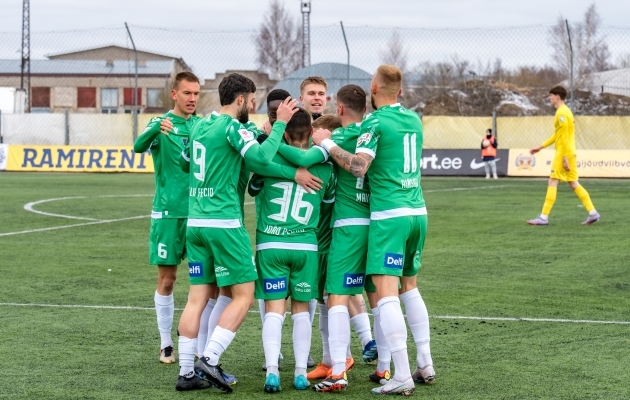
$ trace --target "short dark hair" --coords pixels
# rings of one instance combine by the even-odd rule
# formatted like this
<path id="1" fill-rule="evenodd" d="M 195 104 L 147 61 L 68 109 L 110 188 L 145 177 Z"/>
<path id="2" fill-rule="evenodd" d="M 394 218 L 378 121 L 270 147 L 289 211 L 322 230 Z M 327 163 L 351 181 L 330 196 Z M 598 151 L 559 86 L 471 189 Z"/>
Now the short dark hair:
<path id="1" fill-rule="evenodd" d="M 488 133 L 492 134 L 492 130 L 493 129 L 489 128 L 485 131 Z"/>
<path id="2" fill-rule="evenodd" d="M 300 107 L 294 115 L 291 118 L 286 127 L 285 131 L 288 137 L 292 141 L 302 141 L 306 140 L 309 136 L 311 132 L 311 115 L 307 111 Z"/>
<path id="3" fill-rule="evenodd" d="M 326 129 L 332 131 L 342 126 L 339 118 L 335 115 L 327 114 L 329 115 L 323 115 L 317 119 L 312 122 L 312 127 L 316 129 L 319 128 Z"/>
<path id="4" fill-rule="evenodd" d="M 564 87 L 560 86 L 555 86 L 548 92 L 551 94 L 558 95 L 563 101 L 565 100 L 567 95 L 567 91 Z"/>
<path id="5" fill-rule="evenodd" d="M 278 100 L 283 101 L 290 97 L 291 97 L 290 93 L 287 91 L 283 89 L 273 89 L 267 96 L 266 101 L 267 105 L 273 101 L 274 101 Z"/>
<path id="6" fill-rule="evenodd" d="M 189 82 L 194 82 L 198 83 L 200 82 L 198 77 L 193 73 L 189 71 L 182 71 L 184 72 L 179 72 L 175 77 L 172 84 L 172 88 L 173 90 L 177 90 L 179 86 L 179 83 L 183 80 L 185 80 Z"/>
<path id="7" fill-rule="evenodd" d="M 256 87 L 253 81 L 245 76 L 235 73 L 231 73 L 223 78 L 219 86 L 219 91 L 220 105 L 225 106 L 233 103 L 239 95 L 247 95 L 256 92 Z"/>
<path id="8" fill-rule="evenodd" d="M 365 91 L 359 86 L 354 84 L 350 84 L 342 87 L 337 93 L 337 101 L 347 107 L 351 110 L 360 115 L 364 113 L 366 105 L 366 99 L 367 97 Z"/>

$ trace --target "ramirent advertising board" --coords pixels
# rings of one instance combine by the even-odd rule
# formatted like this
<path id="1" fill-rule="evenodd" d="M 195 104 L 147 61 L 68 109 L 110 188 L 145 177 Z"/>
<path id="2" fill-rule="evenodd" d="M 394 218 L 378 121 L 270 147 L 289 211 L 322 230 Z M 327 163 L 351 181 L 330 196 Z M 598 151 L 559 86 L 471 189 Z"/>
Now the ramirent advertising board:
<path id="1" fill-rule="evenodd" d="M 481 150 L 449 149 L 423 149 L 421 166 L 422 170 L 422 175 L 427 176 L 485 176 L 485 170 L 481 155 Z M 508 168 L 508 150 L 498 150 L 496 159 L 497 175 L 506 177 Z"/>
<path id="2" fill-rule="evenodd" d="M 141 172 L 152 173 L 154 169 L 150 153 L 135 154 L 132 146 L 41 146 L 9 145 L 6 163 L 6 171 L 41 171 L 64 172 Z"/>

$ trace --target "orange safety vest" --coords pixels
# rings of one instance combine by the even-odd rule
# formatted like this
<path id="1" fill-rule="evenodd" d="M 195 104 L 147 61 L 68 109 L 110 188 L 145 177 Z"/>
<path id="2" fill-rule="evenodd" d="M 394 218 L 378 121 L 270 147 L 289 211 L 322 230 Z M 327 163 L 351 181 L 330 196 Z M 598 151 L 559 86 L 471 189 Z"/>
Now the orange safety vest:
<path id="1" fill-rule="evenodd" d="M 485 139 L 484 137 L 484 140 L 488 140 L 490 141 L 490 145 L 485 148 L 484 147 L 481 151 L 481 156 L 484 157 L 496 157 L 496 155 L 497 149 L 492 145 L 495 141 L 495 139 L 493 135 L 490 139 Z"/>

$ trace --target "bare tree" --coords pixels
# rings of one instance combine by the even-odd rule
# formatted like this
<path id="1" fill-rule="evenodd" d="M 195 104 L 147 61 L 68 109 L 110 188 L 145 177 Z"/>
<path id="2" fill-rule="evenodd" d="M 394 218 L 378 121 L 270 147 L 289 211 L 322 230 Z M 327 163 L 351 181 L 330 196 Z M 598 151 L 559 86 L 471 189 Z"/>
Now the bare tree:
<path id="1" fill-rule="evenodd" d="M 409 72 L 408 67 L 407 53 L 404 47 L 403 41 L 398 30 L 394 30 L 387 43 L 386 49 L 380 52 L 381 62 L 385 64 L 394 65 L 398 67 L 404 75 Z"/>
<path id="2" fill-rule="evenodd" d="M 604 36 L 600 35 L 601 19 L 593 3 L 585 12 L 583 21 L 569 24 L 573 54 L 573 59 L 575 82 L 577 88 L 588 88 L 590 84 L 589 73 L 607 70 L 611 67 L 610 61 L 610 52 Z M 556 24 L 549 29 L 549 43 L 554 51 L 554 61 L 559 64 L 559 68 L 566 77 L 570 76 L 571 61 L 571 53 L 568 34 L 565 20 L 561 15 Z"/>
<path id="3" fill-rule="evenodd" d="M 257 62 L 259 71 L 268 73 L 271 78 L 280 80 L 288 74 L 296 70 L 302 66 L 303 60 L 301 41 L 302 37 L 300 24 L 292 18 L 281 2 L 277 0 L 272 0 L 268 11 L 265 15 L 262 23 L 254 40 L 257 47 Z"/>

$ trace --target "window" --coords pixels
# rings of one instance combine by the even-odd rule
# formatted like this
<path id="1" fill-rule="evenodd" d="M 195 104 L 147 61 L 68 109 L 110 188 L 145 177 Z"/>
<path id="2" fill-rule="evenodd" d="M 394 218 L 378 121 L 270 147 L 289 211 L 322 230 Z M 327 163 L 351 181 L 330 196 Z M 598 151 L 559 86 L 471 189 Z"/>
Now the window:
<path id="1" fill-rule="evenodd" d="M 78 87 L 77 90 L 77 108 L 96 108 L 96 88 L 92 87 Z"/>
<path id="2" fill-rule="evenodd" d="M 124 106 L 133 106 L 134 104 L 134 98 L 133 96 L 134 92 L 134 88 L 124 88 Z M 141 105 L 142 93 L 142 89 L 138 87 L 137 94 L 137 98 L 136 96 L 137 101 L 136 103 L 137 105 Z"/>
<path id="3" fill-rule="evenodd" d="M 50 87 L 31 87 L 31 111 L 36 112 L 43 112 L 50 111 Z"/>
<path id="4" fill-rule="evenodd" d="M 102 113 L 117 113 L 118 109 L 118 88 L 103 88 L 99 91 L 101 91 L 101 107 Z"/>
<path id="5" fill-rule="evenodd" d="M 163 97 L 164 89 L 160 89 L 151 88 L 147 89 L 147 108 L 162 108 L 163 106 Z"/>

